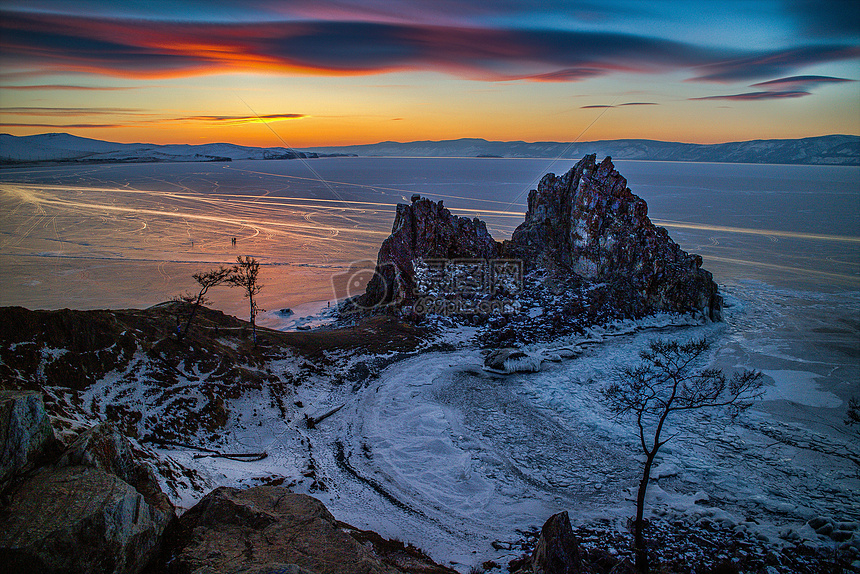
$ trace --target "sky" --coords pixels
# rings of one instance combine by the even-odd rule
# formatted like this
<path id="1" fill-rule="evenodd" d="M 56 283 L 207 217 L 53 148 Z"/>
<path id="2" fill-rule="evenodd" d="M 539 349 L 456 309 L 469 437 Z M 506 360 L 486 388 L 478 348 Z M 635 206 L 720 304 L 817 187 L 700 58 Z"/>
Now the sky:
<path id="1" fill-rule="evenodd" d="M 59 132 L 124 143 L 229 143 L 266 147 L 299 147 L 473 137 L 509 141 L 586 141 L 633 138 L 702 143 L 860 133 L 860 3 L 855 0 L 667 1 L 615 0 L 159 0 L 29 0 L 25 3 L 0 0 L 0 132 L 22 135 Z"/>

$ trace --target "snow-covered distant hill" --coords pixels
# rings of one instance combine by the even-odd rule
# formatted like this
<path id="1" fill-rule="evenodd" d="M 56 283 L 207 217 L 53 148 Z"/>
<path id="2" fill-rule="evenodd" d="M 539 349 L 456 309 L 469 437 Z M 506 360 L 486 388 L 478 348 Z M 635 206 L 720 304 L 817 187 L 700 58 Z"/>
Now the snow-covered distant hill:
<path id="1" fill-rule="evenodd" d="M 705 145 L 638 139 L 629 139 L 571 143 L 559 142 L 505 142 L 480 139 L 463 139 L 442 141 L 386 142 L 369 145 L 313 148 L 319 153 L 353 153 L 363 156 L 468 157 L 554 158 L 577 159 L 594 152 L 600 157 L 609 156 L 617 160 L 630 159 L 660 161 L 684 161 L 726 163 L 752 163 L 842 165 L 860 165 L 860 136 L 846 135 L 829 135 L 818 137 L 788 140 L 758 140 Z"/>
<path id="2" fill-rule="evenodd" d="M 280 147 L 258 148 L 225 143 L 190 145 L 127 144 L 108 142 L 60 133 L 51 133 L 20 137 L 0 133 L 0 165 L 13 165 L 48 162 L 95 163 L 221 161 L 248 159 L 289 159 L 344 155 L 401 157 L 485 157 L 578 159 L 587 154 L 596 153 L 599 157 L 610 156 L 617 160 L 688 161 L 695 162 L 837 165 L 860 166 L 860 136 L 835 135 L 789 140 L 758 140 L 705 145 L 637 139 L 608 140 L 591 142 L 507 142 L 470 138 L 440 141 L 386 142 L 364 145 L 329 147 L 300 150 Z"/>
<path id="3" fill-rule="evenodd" d="M 161 145 L 137 143 L 127 144 L 108 142 L 60 133 L 51 133 L 20 137 L 0 133 L 0 164 L 13 164 L 43 162 L 77 162 L 86 163 L 109 162 L 177 162 L 200 161 L 227 161 L 243 159 L 288 159 L 318 157 L 317 153 L 307 153 L 287 148 L 262 148 L 248 147 L 225 143 L 194 145 Z"/>

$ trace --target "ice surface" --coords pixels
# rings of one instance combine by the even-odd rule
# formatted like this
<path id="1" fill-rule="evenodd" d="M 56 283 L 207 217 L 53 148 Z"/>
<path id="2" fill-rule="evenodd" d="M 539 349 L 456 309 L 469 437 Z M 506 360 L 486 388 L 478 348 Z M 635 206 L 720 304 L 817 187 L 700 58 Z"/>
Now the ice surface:
<path id="1" fill-rule="evenodd" d="M 811 372 L 786 370 L 766 370 L 762 372 L 775 382 L 775 386 L 768 388 L 764 399 L 769 400 L 785 400 L 800 403 L 810 407 L 833 408 L 841 406 L 845 403 L 832 393 L 820 391 L 816 382 L 817 375 Z"/>
<path id="2" fill-rule="evenodd" d="M 719 363 L 733 335 L 733 313 L 750 308 L 737 304 L 730 309 L 729 323 L 677 327 L 652 318 L 644 324 L 626 323 L 625 334 L 593 338 L 579 357 L 544 363 L 541 372 L 495 375 L 482 370 L 483 353 L 467 345 L 454 351 L 427 353 L 401 361 L 351 388 L 318 383 L 297 388 L 295 397 L 314 415 L 344 403 L 344 408 L 312 430 L 302 428 L 299 417 L 287 423 L 261 405 L 265 402 L 250 396 L 230 431 L 236 444 L 251 450 L 266 449 L 271 458 L 251 465 L 210 458 L 192 462 L 215 484 L 252 484 L 248 476 L 289 476 L 296 490 L 310 493 L 324 501 L 338 519 L 422 546 L 437 560 L 464 570 L 489 558 L 501 563 L 513 557 L 510 551 L 494 549 L 493 541 L 516 541 L 521 530 L 539 527 L 550 514 L 566 509 L 576 524 L 605 517 L 620 529 L 634 512 L 633 500 L 642 456 L 631 424 L 613 419 L 599 399 L 599 390 L 617 377 L 619 367 L 630 365 L 653 338 L 706 336 L 717 344 L 708 362 Z M 785 528 L 800 530 L 807 519 L 821 514 L 851 521 L 860 518 L 860 479 L 855 471 L 860 452 L 847 438 L 779 419 L 765 410 L 767 400 L 732 423 L 720 412 L 692 414 L 670 420 L 667 432 L 677 436 L 661 450 L 648 493 L 648 513 L 673 519 L 721 521 L 773 539 Z M 805 407 L 832 417 L 832 409 L 816 407 L 806 400 Z M 313 460 L 315 479 L 303 478 L 309 460 Z M 465 332 L 452 333 L 450 341 L 461 346 Z"/>
<path id="3" fill-rule="evenodd" d="M 335 319 L 335 313 L 337 301 L 326 300 L 300 304 L 290 309 L 291 313 L 285 314 L 280 311 L 269 311 L 260 317 L 269 328 L 285 331 L 303 330 L 317 328 L 332 323 Z"/>

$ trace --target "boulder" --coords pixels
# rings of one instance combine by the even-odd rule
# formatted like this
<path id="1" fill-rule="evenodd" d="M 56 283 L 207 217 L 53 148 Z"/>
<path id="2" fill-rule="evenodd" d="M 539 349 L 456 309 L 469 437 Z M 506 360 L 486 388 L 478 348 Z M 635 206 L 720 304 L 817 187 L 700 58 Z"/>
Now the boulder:
<path id="1" fill-rule="evenodd" d="M 73 572 L 137 574 L 156 553 L 165 523 L 164 514 L 146 503 L 143 496 L 132 487 L 113 474 L 92 467 L 73 466 L 44 470 L 16 487 L 11 504 L 0 512 L 0 553 L 4 558 L 4 573 L 66 573 Z"/>
<path id="2" fill-rule="evenodd" d="M 542 527 L 541 534 L 532 556 L 533 570 L 534 574 L 579 574 L 587 571 L 582 558 L 580 548 L 575 539 L 567 511 L 552 515 Z"/>
<path id="3" fill-rule="evenodd" d="M 503 374 L 508 374 L 516 372 L 539 372 L 541 364 L 541 358 L 530 355 L 518 349 L 512 348 L 502 348 L 490 352 L 485 359 L 484 364 L 484 369 L 488 371 Z"/>
<path id="4" fill-rule="evenodd" d="M 56 447 L 54 434 L 40 394 L 35 391 L 0 391 L 0 489 L 4 488 L 16 477 L 30 469 L 49 451 Z"/>
<path id="5" fill-rule="evenodd" d="M 172 545 L 165 555 L 162 571 L 178 574 L 203 573 L 258 573 L 276 571 L 281 565 L 293 565 L 317 574 L 372 574 L 395 573 L 399 571 L 384 564 L 344 531 L 322 503 L 312 497 L 292 493 L 284 487 L 260 486 L 243 490 L 223 486 L 213 490 L 179 519 L 174 533 L 169 537 Z"/>
<path id="6" fill-rule="evenodd" d="M 163 514 L 163 527 L 174 517 L 174 508 L 169 499 L 163 492 L 153 471 L 140 457 L 135 451 L 129 439 L 116 430 L 112 425 L 105 423 L 91 428 L 83 433 L 73 442 L 56 463 L 57 467 L 82 465 L 98 469 L 113 474 L 131 486 L 140 493 L 148 504 Z"/>
<path id="7" fill-rule="evenodd" d="M 613 284 L 615 293 L 622 293 L 625 300 L 618 302 L 628 314 L 637 316 L 658 311 L 686 312 L 699 311 L 714 320 L 720 320 L 722 300 L 710 273 L 702 269 L 702 257 L 684 252 L 670 237 L 664 228 L 655 226 L 648 217 L 647 203 L 627 188 L 627 180 L 618 173 L 608 156 L 598 165 L 594 154 L 585 157 L 563 176 L 546 174 L 536 189 L 529 192 L 526 219 L 513 233 L 511 240 L 504 244 L 505 256 L 523 260 L 528 270 L 540 267 L 560 273 L 572 273 L 595 282 L 605 282 Z"/>

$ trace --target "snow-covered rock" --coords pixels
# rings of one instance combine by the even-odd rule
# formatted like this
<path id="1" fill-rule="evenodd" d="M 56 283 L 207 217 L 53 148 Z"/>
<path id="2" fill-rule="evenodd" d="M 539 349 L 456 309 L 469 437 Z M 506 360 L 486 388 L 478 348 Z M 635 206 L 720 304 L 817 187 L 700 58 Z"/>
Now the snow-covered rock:
<path id="1" fill-rule="evenodd" d="M 484 369 L 488 371 L 503 374 L 508 374 L 516 372 L 539 372 L 542 361 L 541 357 L 528 354 L 518 349 L 508 348 L 492 351 L 486 358 L 484 364 Z"/>

